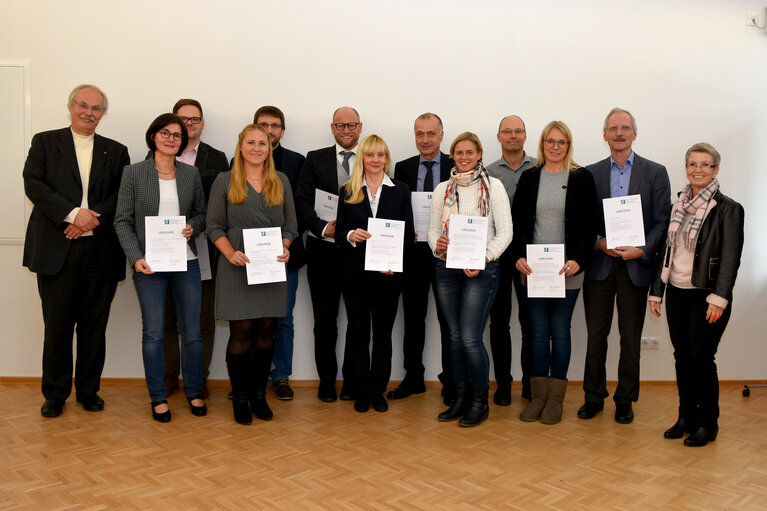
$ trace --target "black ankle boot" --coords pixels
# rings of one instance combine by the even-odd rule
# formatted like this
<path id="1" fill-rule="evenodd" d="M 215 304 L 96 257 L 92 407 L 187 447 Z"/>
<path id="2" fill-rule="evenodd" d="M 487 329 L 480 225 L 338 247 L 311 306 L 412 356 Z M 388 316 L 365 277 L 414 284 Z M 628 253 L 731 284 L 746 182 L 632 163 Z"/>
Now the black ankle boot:
<path id="1" fill-rule="evenodd" d="M 254 391 L 250 401 L 250 410 L 259 420 L 271 420 L 273 417 L 273 411 L 270 409 L 266 400 L 265 389 L 258 389 Z"/>
<path id="2" fill-rule="evenodd" d="M 269 407 L 266 400 L 266 387 L 271 366 L 274 348 L 257 348 L 253 350 L 253 373 L 253 378 L 251 383 L 250 400 L 250 409 L 257 418 L 261 420 L 271 420 L 273 417 L 273 412 Z"/>
<path id="3" fill-rule="evenodd" d="M 489 413 L 488 398 L 488 388 L 473 390 L 469 409 L 459 421 L 459 426 L 464 427 L 471 427 L 476 426 L 488 418 Z"/>
<path id="4" fill-rule="evenodd" d="M 470 388 L 466 382 L 455 383 L 456 392 L 455 399 L 449 409 L 444 411 L 438 415 L 438 420 L 444 422 L 456 420 L 462 417 L 466 412 L 470 404 L 470 395 L 469 397 Z"/>
<path id="5" fill-rule="evenodd" d="M 238 424 L 248 425 L 252 423 L 252 418 L 248 402 L 247 392 L 249 379 L 250 353 L 240 354 L 233 354 L 227 353 L 226 357 L 227 367 L 232 388 L 232 400 L 233 412 L 235 420 Z"/>

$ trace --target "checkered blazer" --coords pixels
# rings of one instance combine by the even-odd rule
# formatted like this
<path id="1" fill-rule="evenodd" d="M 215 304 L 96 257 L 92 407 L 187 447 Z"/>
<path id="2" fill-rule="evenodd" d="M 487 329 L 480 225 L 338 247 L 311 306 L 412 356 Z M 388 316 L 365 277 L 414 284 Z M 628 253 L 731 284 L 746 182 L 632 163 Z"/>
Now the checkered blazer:
<path id="1" fill-rule="evenodd" d="M 145 216 L 158 216 L 160 198 L 159 179 L 153 157 L 144 161 L 125 167 L 119 191 L 114 226 L 121 245 L 131 265 L 145 257 Z M 192 226 L 194 235 L 188 243 L 196 255 L 196 247 L 192 240 L 205 230 L 205 218 L 206 212 L 203 188 L 199 172 L 195 167 L 177 161 L 176 181 L 178 193 L 180 215 L 184 215 L 188 224 Z"/>

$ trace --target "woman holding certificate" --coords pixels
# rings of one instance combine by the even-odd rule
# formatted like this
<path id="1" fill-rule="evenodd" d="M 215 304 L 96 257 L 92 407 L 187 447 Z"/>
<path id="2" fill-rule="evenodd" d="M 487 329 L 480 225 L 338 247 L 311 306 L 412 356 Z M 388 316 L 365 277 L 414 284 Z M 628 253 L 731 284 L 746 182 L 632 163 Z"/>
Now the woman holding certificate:
<path id="1" fill-rule="evenodd" d="M 196 416 L 205 416 L 207 409 L 201 397 L 203 369 L 202 339 L 200 329 L 201 291 L 200 271 L 193 239 L 205 229 L 205 201 L 200 175 L 195 168 L 176 160 L 186 147 L 188 136 L 184 123 L 174 114 L 166 113 L 156 118 L 146 131 L 146 142 L 153 156 L 144 161 L 124 168 L 118 199 L 114 225 L 125 254 L 134 268 L 133 280 L 142 311 L 142 353 L 153 418 L 160 422 L 169 422 L 171 417 L 164 385 L 164 363 L 163 344 L 166 292 L 170 288 L 176 298 L 177 314 L 182 341 L 182 363 L 184 390 L 192 412 Z"/>
<path id="2" fill-rule="evenodd" d="M 354 408 L 357 412 L 366 413 L 371 406 L 380 413 L 389 409 L 384 396 L 391 372 L 392 343 L 391 334 L 397 311 L 402 284 L 402 263 L 404 250 L 416 240 L 409 189 L 404 183 L 391 179 L 388 175 L 391 164 L 389 149 L 383 139 L 376 135 L 370 135 L 361 141 L 349 181 L 342 186 L 338 208 L 335 238 L 341 249 L 341 267 L 342 289 L 348 320 L 347 341 L 353 343 L 354 363 L 358 388 Z M 370 340 L 371 324 L 373 334 L 371 355 Z"/>
<path id="3" fill-rule="evenodd" d="M 265 392 L 267 380 L 271 367 L 274 344 L 273 333 L 276 319 L 286 315 L 288 297 L 286 280 L 248 285 L 249 259 L 246 255 L 245 237 L 254 229 L 279 228 L 282 254 L 275 257 L 276 261 L 286 264 L 290 255 L 288 248 L 297 234 L 297 224 L 292 192 L 287 176 L 275 170 L 269 133 L 259 125 L 247 125 L 239 135 L 232 170 L 218 175 L 211 189 L 207 221 L 207 235 L 224 257 L 218 259 L 216 287 L 216 318 L 229 321 L 230 331 L 226 359 L 232 390 L 234 419 L 239 423 L 246 425 L 252 422 L 252 413 L 262 420 L 271 420 L 273 415 L 266 401 Z"/>
<path id="4" fill-rule="evenodd" d="M 532 278 L 528 279 L 528 305 L 532 331 L 531 350 L 532 359 L 531 402 L 521 411 L 520 420 L 531 422 L 540 420 L 543 424 L 555 424 L 561 421 L 562 404 L 567 388 L 567 378 L 571 349 L 570 325 L 573 311 L 583 280 L 584 271 L 595 240 L 593 213 L 595 198 L 595 187 L 593 177 L 589 171 L 578 166 L 573 160 L 572 134 L 566 124 L 560 121 L 553 121 L 546 126 L 541 134 L 538 150 L 538 166 L 522 173 L 512 207 L 514 221 L 513 256 L 517 259 L 515 268 L 524 275 L 535 275 L 534 267 L 538 267 L 538 274 L 551 273 L 545 286 L 536 285 L 533 293 Z M 531 259 L 536 252 L 544 255 Z M 541 288 L 551 293 L 536 292 Z M 554 256 L 561 257 L 558 264 Z"/>
<path id="5" fill-rule="evenodd" d="M 649 305 L 652 313 L 660 318 L 662 296 L 666 294 L 666 311 L 671 341 L 673 346 L 679 399 L 679 413 L 677 422 L 663 434 L 666 439 L 678 439 L 689 433 L 683 445 L 697 447 L 716 439 L 718 431 L 719 391 L 715 355 L 721 338 L 730 318 L 732 306 L 732 292 L 740 262 L 744 238 L 744 211 L 741 205 L 721 193 L 717 177 L 721 155 L 708 143 L 697 143 L 687 150 L 685 161 L 688 183 L 672 208 L 663 258 L 649 293 Z"/>
<path id="6" fill-rule="evenodd" d="M 451 145 L 450 154 L 456 164 L 451 173 L 450 179 L 439 184 L 433 194 L 428 242 L 435 256 L 439 258 L 436 269 L 436 285 L 437 295 L 450 333 L 453 376 L 456 386 L 456 398 L 451 407 L 438 415 L 438 419 L 443 422 L 460 419 L 459 425 L 465 427 L 477 426 L 488 417 L 489 361 L 482 337 L 485 324 L 498 287 L 497 260 L 511 242 L 512 226 L 508 197 L 501 181 L 489 176 L 481 160 L 483 152 L 481 142 L 475 134 L 466 132 L 457 137 Z"/>

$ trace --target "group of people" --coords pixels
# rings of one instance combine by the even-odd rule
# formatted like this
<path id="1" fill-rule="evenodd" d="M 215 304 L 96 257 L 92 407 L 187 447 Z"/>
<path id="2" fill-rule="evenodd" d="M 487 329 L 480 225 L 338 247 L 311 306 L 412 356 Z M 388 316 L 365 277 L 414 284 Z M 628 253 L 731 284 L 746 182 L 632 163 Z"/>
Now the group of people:
<path id="1" fill-rule="evenodd" d="M 300 267 L 306 264 L 314 318 L 314 354 L 319 377 L 318 398 L 323 401 L 351 400 L 357 412 L 387 411 L 389 401 L 425 392 L 423 356 L 429 289 L 433 290 L 441 336 L 443 412 L 437 418 L 471 428 L 487 419 L 489 411 L 489 358 L 483 342 L 485 324 L 490 317 L 490 343 L 497 385 L 492 401 L 501 406 L 511 404 L 511 289 L 515 288 L 521 332 L 522 397 L 529 401 L 519 419 L 556 425 L 561 419 L 571 352 L 570 320 L 582 287 L 588 338 L 580 419 L 591 419 L 605 407 L 607 339 L 617 304 L 620 341 L 619 383 L 613 395 L 616 422 L 630 424 L 639 392 L 639 357 L 646 306 L 659 317 L 664 291 L 680 399 L 678 421 L 663 435 L 697 447 L 715 439 L 718 431 L 718 381 L 714 357 L 732 309 L 732 293 L 743 244 L 743 208 L 718 190 L 719 153 L 707 143 L 694 144 L 684 156 L 689 183 L 672 205 L 667 169 L 634 153 L 637 125 L 632 113 L 616 107 L 604 119 L 603 134 L 611 156 L 585 168 L 573 160 L 573 135 L 565 122 L 553 121 L 541 131 L 535 158 L 525 153 L 526 126 L 519 116 L 504 116 L 497 131 L 503 157 L 485 167 L 480 138 L 467 131 L 452 141 L 449 155 L 442 153 L 443 125 L 436 113 L 421 114 L 413 125 L 418 155 L 394 164 L 386 142 L 375 134 L 360 140 L 363 125 L 355 108 L 342 107 L 334 111 L 330 127 L 336 144 L 301 155 L 282 147 L 286 118 L 276 106 L 261 107 L 239 135 L 233 160 L 200 140 L 205 123 L 200 102 L 184 98 L 152 122 L 146 133 L 148 159 L 130 166 L 126 147 L 94 133 L 109 104 L 103 91 L 92 85 L 80 85 L 69 94 L 70 127 L 35 135 L 24 170 L 25 191 L 33 204 L 24 251 L 24 265 L 37 274 L 45 324 L 42 416 L 59 416 L 72 387 L 72 332 L 77 328 L 76 398 L 87 411 L 102 411 L 105 403 L 98 394 L 109 308 L 128 256 L 142 313 L 142 351 L 153 419 L 164 423 L 172 419 L 166 398 L 178 387 L 179 368 L 192 414 L 206 415 L 207 379 L 216 319 L 229 321 L 230 335 L 226 351 L 234 418 L 240 424 L 273 418 L 265 396 L 269 376 L 278 399 L 292 399 L 293 311 Z M 283 250 L 276 260 L 287 265 L 286 281 L 248 285 L 244 229 L 279 228 Z M 146 249 L 146 221 L 156 216 L 185 218 L 179 234 L 186 239 L 186 271 L 153 271 Z M 526 280 L 534 271 L 526 257 L 529 244 L 563 244 L 565 298 L 528 298 Z M 602 199 L 637 195 L 641 203 L 645 245 L 608 247 Z M 398 221 L 404 225 L 403 271 L 365 271 L 370 218 Z M 470 215 L 487 225 L 484 263 L 472 268 L 448 267 L 453 215 Z M 387 394 L 391 370 L 392 335 L 400 294 L 403 298 L 405 378 Z M 411 191 L 432 194 L 427 239 L 416 235 Z M 340 394 L 337 390 L 337 317 L 343 295 L 348 319 Z M 335 220 L 315 201 L 337 199 Z M 200 258 L 210 261 L 210 279 L 202 276 Z"/>

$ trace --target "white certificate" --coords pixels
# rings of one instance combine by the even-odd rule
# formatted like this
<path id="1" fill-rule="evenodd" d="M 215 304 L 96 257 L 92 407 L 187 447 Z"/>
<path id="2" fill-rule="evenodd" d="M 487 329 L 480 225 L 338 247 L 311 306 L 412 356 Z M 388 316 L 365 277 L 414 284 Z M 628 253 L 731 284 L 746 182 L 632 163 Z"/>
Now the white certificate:
<path id="1" fill-rule="evenodd" d="M 283 254 L 282 233 L 279 227 L 257 229 L 243 229 L 244 252 L 250 261 L 246 266 L 247 281 L 249 285 L 286 281 L 285 263 L 278 262 L 276 258 Z"/>
<path id="2" fill-rule="evenodd" d="M 201 281 L 210 280 L 212 279 L 211 265 L 208 248 L 207 238 L 205 234 L 203 233 L 194 240 L 196 247 L 201 279 Z"/>
<path id="3" fill-rule="evenodd" d="M 186 220 L 184 216 L 146 216 L 145 221 L 145 260 L 153 272 L 187 271 L 187 250 L 186 245 L 187 241 L 181 232 L 186 226 Z"/>
<path id="4" fill-rule="evenodd" d="M 565 259 L 564 244 L 527 244 L 527 264 L 532 268 L 532 274 L 527 276 L 527 289 L 529 298 L 565 298 L 565 274 L 558 274 L 564 265 Z"/>
<path id="5" fill-rule="evenodd" d="M 637 247 L 645 245 L 645 238 L 641 200 L 641 196 L 637 195 L 603 199 L 603 206 L 605 223 L 607 248 L 611 249 L 622 246 L 628 246 Z"/>
<path id="6" fill-rule="evenodd" d="M 403 258 L 405 222 L 401 221 L 370 217 L 368 221 L 367 231 L 372 235 L 365 242 L 365 271 L 382 271 L 403 272 Z"/>
<path id="7" fill-rule="evenodd" d="M 315 211 L 318 217 L 322 220 L 327 222 L 336 221 L 339 196 L 334 194 L 329 193 L 319 189 L 315 189 Z"/>
<path id="8" fill-rule="evenodd" d="M 449 221 L 449 242 L 447 250 L 446 267 L 457 269 L 474 269 L 483 270 L 485 266 L 487 240 L 488 222 L 488 217 L 451 214 Z"/>
<path id="9" fill-rule="evenodd" d="M 428 233 L 430 222 L 430 215 L 433 192 L 412 192 L 411 196 L 414 224 L 417 242 L 427 242 Z"/>

